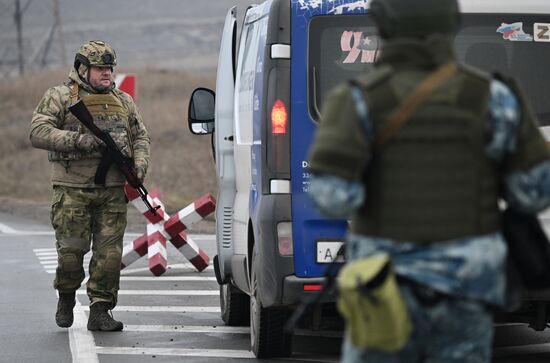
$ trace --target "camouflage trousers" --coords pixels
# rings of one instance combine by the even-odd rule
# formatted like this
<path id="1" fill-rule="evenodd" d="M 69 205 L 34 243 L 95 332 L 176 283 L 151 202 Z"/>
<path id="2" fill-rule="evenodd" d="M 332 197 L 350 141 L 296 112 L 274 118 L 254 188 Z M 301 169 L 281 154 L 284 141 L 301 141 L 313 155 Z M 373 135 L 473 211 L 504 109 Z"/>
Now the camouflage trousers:
<path id="1" fill-rule="evenodd" d="M 342 363 L 491 363 L 493 330 L 493 317 L 486 304 L 472 300 L 451 297 L 444 295 L 433 295 L 433 290 L 425 290 L 419 284 L 413 289 L 410 284 L 399 285 L 414 326 L 411 336 L 403 349 L 394 353 L 377 350 L 362 350 L 352 345 L 351 340 L 345 336 L 342 352 Z"/>
<path id="2" fill-rule="evenodd" d="M 92 249 L 92 256 L 89 266 L 89 279 L 87 283 L 87 291 L 91 304 L 102 301 L 111 303 L 112 307 L 116 306 L 119 286 L 123 236 L 126 226 L 127 207 L 123 187 L 95 188 L 77 188 L 54 185 L 51 220 L 56 236 L 56 246 L 58 257 L 58 265 L 53 287 L 61 293 L 69 293 L 79 289 L 85 277 L 83 262 L 84 255 Z"/>

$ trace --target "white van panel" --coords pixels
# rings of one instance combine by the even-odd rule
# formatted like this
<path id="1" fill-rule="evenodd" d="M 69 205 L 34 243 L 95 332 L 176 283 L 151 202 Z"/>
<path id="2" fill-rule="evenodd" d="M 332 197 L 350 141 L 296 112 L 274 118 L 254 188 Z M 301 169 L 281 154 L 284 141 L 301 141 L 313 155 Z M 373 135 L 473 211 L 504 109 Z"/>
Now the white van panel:
<path id="1" fill-rule="evenodd" d="M 461 11 L 467 13 L 518 13 L 522 14 L 539 13 L 550 13 L 550 1 L 546 0 L 489 0 L 491 1 L 483 0 L 459 0 Z"/>
<path id="2" fill-rule="evenodd" d="M 234 147 L 236 182 L 236 195 L 234 207 L 233 238 L 236 254 L 247 254 L 250 189 L 252 180 L 251 159 L 251 147 L 253 143 L 253 121 L 254 111 L 257 103 L 254 84 L 256 77 L 258 50 L 262 32 L 264 33 L 267 26 L 267 16 L 259 19 L 256 15 L 257 10 L 253 15 L 255 20 L 251 22 L 247 15 L 241 37 L 239 50 L 236 83 L 234 120 L 235 118 L 235 142 Z M 251 11 L 256 10 L 252 7 Z"/>

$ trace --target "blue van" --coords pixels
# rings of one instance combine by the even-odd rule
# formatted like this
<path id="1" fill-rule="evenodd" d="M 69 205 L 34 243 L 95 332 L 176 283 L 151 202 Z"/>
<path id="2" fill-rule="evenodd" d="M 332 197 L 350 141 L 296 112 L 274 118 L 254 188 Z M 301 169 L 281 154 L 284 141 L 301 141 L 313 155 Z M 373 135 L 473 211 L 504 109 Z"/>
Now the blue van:
<path id="1" fill-rule="evenodd" d="M 219 287 L 222 320 L 229 325 L 251 325 L 251 348 L 257 357 L 283 356 L 291 354 L 291 336 L 283 331 L 284 322 L 299 302 L 310 294 L 315 294 L 322 288 L 324 269 L 334 258 L 344 239 L 347 221 L 327 219 L 319 214 L 307 195 L 309 186 L 308 151 L 319 120 L 319 111 L 329 90 L 338 84 L 369 70 L 377 57 L 381 45 L 374 26 L 367 15 L 369 0 L 269 0 L 246 9 L 242 28 L 237 32 L 236 9 L 230 9 L 226 18 L 220 50 L 217 75 L 216 92 L 201 87 L 194 91 L 189 104 L 189 128 L 195 134 L 213 134 L 213 144 L 219 190 L 216 218 L 217 254 L 213 261 Z M 515 47 L 541 54 L 548 54 L 550 43 L 533 44 L 505 42 L 497 31 L 502 24 L 524 19 L 543 27 L 550 24 L 543 0 L 526 0 L 520 4 L 514 0 L 484 1 L 460 0 L 465 15 L 463 27 L 456 40 L 459 59 L 492 70 L 493 65 L 504 62 L 513 68 L 513 60 L 485 50 L 500 46 L 511 56 Z M 550 85 L 549 71 L 529 72 L 520 65 L 538 60 L 521 56 L 517 60 L 520 81 Z M 315 327 L 322 321 L 325 310 L 322 305 L 305 323 Z M 547 89 L 527 90 L 532 98 L 549 93 Z M 544 116 L 548 102 L 537 102 L 540 116 Z M 528 15 L 519 14 L 523 6 L 529 6 Z M 547 316 L 537 322 L 546 326 Z M 541 75 L 533 78 L 525 73 Z M 326 304 L 335 298 L 329 295 Z"/>
<path id="2" fill-rule="evenodd" d="M 322 285 L 324 269 L 333 259 L 343 241 L 347 224 L 346 220 L 327 220 L 316 211 L 306 193 L 309 186 L 307 153 L 319 118 L 319 109 L 329 89 L 373 65 L 378 44 L 374 28 L 363 15 L 367 10 L 367 1 L 345 0 L 335 1 L 269 0 L 247 9 L 242 27 L 238 35 L 235 7 L 227 14 L 219 57 L 215 98 L 213 92 L 202 88 L 195 91 L 190 102 L 190 128 L 193 133 L 206 134 L 215 130 L 213 139 L 219 190 L 216 215 L 217 255 L 213 261 L 220 288 L 220 298 L 223 320 L 230 325 L 250 324 L 252 350 L 259 357 L 291 354 L 291 337 L 283 332 L 283 325 L 290 312 L 307 294 L 316 294 Z"/>

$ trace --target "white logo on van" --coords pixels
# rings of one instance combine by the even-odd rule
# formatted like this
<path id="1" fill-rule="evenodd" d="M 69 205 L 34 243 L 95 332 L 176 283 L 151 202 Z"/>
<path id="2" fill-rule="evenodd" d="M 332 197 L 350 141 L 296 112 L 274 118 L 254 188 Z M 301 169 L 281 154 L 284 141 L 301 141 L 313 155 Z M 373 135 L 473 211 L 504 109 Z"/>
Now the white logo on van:
<path id="1" fill-rule="evenodd" d="M 511 41 L 533 41 L 533 36 L 524 32 L 523 29 L 523 22 L 517 22 L 512 24 L 502 23 L 501 26 L 495 30 L 503 35 L 503 39 Z"/>
<path id="2" fill-rule="evenodd" d="M 548 23 L 534 23 L 534 40 L 538 42 L 550 42 L 550 24 Z"/>
<path id="3" fill-rule="evenodd" d="M 345 64 L 355 63 L 361 55 L 360 62 L 363 63 L 374 63 L 377 56 L 377 48 L 378 42 L 376 38 L 371 36 L 363 36 L 363 32 L 344 31 L 341 36 L 341 50 L 348 53 L 343 62 Z"/>

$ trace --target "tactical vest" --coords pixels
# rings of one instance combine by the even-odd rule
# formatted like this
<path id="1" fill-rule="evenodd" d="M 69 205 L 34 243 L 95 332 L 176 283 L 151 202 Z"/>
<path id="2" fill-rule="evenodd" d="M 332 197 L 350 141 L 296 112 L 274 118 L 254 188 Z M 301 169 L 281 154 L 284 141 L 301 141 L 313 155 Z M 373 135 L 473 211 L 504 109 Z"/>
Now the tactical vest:
<path id="1" fill-rule="evenodd" d="M 80 97 L 92 115 L 95 123 L 100 129 L 108 131 L 124 155 L 130 158 L 133 157 L 132 143 L 128 117 L 128 112 L 119 98 L 112 92 L 105 94 L 90 94 Z M 103 155 L 98 151 L 91 152 L 86 153 L 78 151 L 70 152 L 59 152 L 49 151 L 48 156 L 49 160 L 57 162 L 62 161 L 93 159 L 100 159 Z M 74 115 L 67 111 L 65 118 L 60 120 L 59 129 L 91 134 L 89 130 L 78 121 Z M 71 88 L 70 104 L 74 104 L 78 99 L 78 86 L 72 83 Z"/>
<path id="2" fill-rule="evenodd" d="M 79 98 L 79 88 L 76 84 L 72 84 L 69 104 L 76 102 L 80 97 L 92 115 L 95 124 L 100 128 L 108 131 L 125 156 L 133 157 L 132 141 L 129 125 L 129 114 L 124 104 L 113 91 L 108 94 L 86 94 L 82 91 Z M 101 152 L 80 152 L 76 151 L 67 153 L 50 153 L 49 158 L 52 162 L 52 184 L 74 187 L 89 188 L 97 187 L 95 176 L 102 157 Z M 60 129 L 92 134 L 89 130 L 78 121 L 69 111 L 65 109 L 65 117 L 59 120 Z M 124 185 L 125 177 L 115 166 L 111 166 L 106 175 L 105 186 L 109 187 L 120 186 Z"/>
<path id="3" fill-rule="evenodd" d="M 461 67 L 457 73 L 436 90 L 414 113 L 401 129 L 382 147 L 373 150 L 373 158 L 364 176 L 367 194 L 367 200 L 352 220 L 352 230 L 360 234 L 397 240 L 427 243 L 495 232 L 499 226 L 497 173 L 495 164 L 484 154 L 488 134 L 487 125 L 490 78 Z M 427 76 L 430 72 L 402 69 L 392 75 L 367 85 L 365 97 L 375 135 L 389 115 L 401 104 L 415 86 Z"/>

